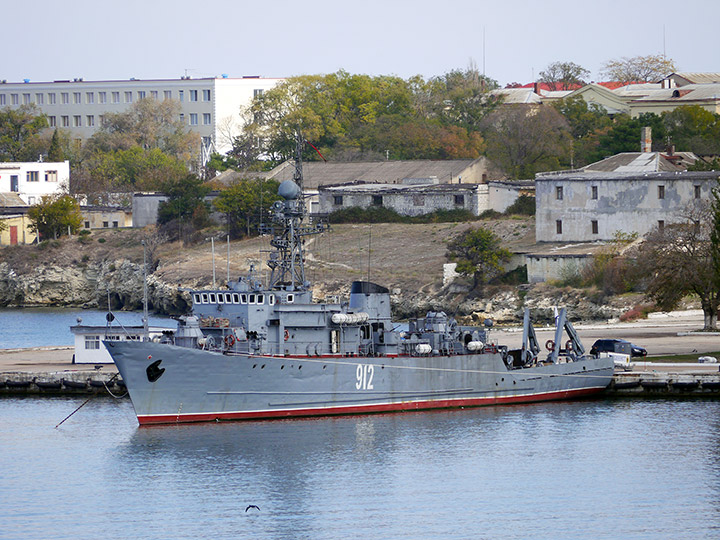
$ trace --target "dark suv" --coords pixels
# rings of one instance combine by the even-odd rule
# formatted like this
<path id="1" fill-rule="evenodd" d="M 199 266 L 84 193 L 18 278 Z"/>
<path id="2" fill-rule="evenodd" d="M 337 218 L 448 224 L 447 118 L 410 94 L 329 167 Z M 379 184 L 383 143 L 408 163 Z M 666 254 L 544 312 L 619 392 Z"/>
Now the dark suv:
<path id="1" fill-rule="evenodd" d="M 612 352 L 630 355 L 632 357 L 643 357 L 647 355 L 647 352 L 645 348 L 637 346 L 625 340 L 619 339 L 600 339 L 593 344 L 590 350 L 590 354 L 595 355 L 601 352 Z"/>

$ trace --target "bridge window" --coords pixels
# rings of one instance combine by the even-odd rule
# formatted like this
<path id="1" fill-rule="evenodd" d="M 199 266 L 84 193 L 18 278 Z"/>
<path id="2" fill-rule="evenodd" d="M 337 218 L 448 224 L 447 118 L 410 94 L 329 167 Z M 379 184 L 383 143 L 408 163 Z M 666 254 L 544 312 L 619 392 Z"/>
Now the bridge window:
<path id="1" fill-rule="evenodd" d="M 270 305 L 274 305 L 275 303 L 275 296 L 273 295 L 269 295 L 269 303 Z"/>
<path id="2" fill-rule="evenodd" d="M 194 302 L 197 304 L 201 303 L 201 295 L 197 293 L 195 294 L 194 295 Z"/>
<path id="3" fill-rule="evenodd" d="M 225 293 L 225 303 L 229 304 L 232 303 L 233 303 L 232 298 L 232 297 L 231 293 Z"/>
<path id="4" fill-rule="evenodd" d="M 242 294 L 241 297 L 241 304 L 246 304 L 248 303 L 247 296 L 246 294 Z"/>
<path id="5" fill-rule="evenodd" d="M 288 294 L 287 297 L 287 303 L 293 303 L 294 301 L 294 294 Z"/>
<path id="6" fill-rule="evenodd" d="M 202 303 L 208 303 L 208 297 L 207 293 L 202 293 Z"/>
<path id="7" fill-rule="evenodd" d="M 209 296 L 209 300 L 211 304 L 215 304 L 217 301 L 216 302 L 216 297 L 215 293 L 210 293 Z"/>
<path id="8" fill-rule="evenodd" d="M 261 304 L 261 305 L 265 303 L 265 298 L 263 294 L 259 294 L 257 297 L 257 304 Z"/>
<path id="9" fill-rule="evenodd" d="M 249 304 L 255 304 L 256 302 L 256 295 L 254 294 L 250 294 L 249 297 Z"/>

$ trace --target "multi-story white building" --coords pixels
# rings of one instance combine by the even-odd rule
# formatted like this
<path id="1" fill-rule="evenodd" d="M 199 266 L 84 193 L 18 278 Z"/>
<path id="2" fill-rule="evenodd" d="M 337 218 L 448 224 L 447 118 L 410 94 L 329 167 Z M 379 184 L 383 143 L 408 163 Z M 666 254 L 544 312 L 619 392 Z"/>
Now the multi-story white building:
<path id="1" fill-rule="evenodd" d="M 69 182 L 69 162 L 0 162 L 0 193 L 16 193 L 24 203 L 30 205 L 36 204 L 43 195 L 53 195 L 67 190 Z"/>
<path id="2" fill-rule="evenodd" d="M 105 114 L 123 112 L 140 99 L 149 98 L 160 100 L 173 99 L 180 103 L 180 120 L 201 137 L 204 151 L 214 148 L 218 152 L 224 153 L 231 149 L 232 138 L 240 133 L 240 109 L 249 105 L 254 96 L 272 88 L 284 79 L 255 77 L 231 78 L 225 76 L 218 78 L 193 78 L 142 80 L 87 81 L 80 79 L 45 82 L 32 82 L 28 80 L 20 83 L 0 81 L 0 108 L 34 104 L 47 116 L 51 128 L 60 128 L 68 131 L 73 139 L 87 139 L 100 128 Z"/>

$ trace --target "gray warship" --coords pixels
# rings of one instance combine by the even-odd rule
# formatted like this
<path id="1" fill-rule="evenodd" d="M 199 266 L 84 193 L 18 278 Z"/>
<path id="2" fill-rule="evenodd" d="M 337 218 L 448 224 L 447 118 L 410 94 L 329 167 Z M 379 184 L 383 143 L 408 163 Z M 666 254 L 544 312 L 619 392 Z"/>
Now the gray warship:
<path id="1" fill-rule="evenodd" d="M 556 317 L 555 339 L 546 343 L 547 354 L 541 350 L 527 310 L 524 315 L 522 347 L 512 350 L 489 339 L 489 326 L 462 326 L 444 312 L 430 312 L 424 317 L 410 321 L 404 329 L 392 320 L 389 289 L 369 281 L 352 282 L 348 302 L 315 303 L 304 270 L 303 237 L 326 231 L 327 225 L 306 215 L 302 189 L 301 145 L 298 141 L 294 179 L 283 182 L 264 229 L 274 250 L 268 256 L 270 275 L 267 286 L 252 272 L 221 289 L 191 291 L 192 307 L 190 314 L 178 318 L 178 328 L 150 341 L 103 341 L 126 385 L 140 425 L 192 422 L 280 418 L 470 407 L 576 398 L 601 392 L 610 382 L 614 368 L 613 359 L 588 356 L 564 309 Z"/>

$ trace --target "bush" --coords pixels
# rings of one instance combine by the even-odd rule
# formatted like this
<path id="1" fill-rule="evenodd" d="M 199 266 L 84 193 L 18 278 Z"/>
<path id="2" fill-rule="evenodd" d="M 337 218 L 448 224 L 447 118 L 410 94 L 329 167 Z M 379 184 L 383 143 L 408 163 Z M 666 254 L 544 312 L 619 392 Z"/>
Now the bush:
<path id="1" fill-rule="evenodd" d="M 622 322 L 626 322 L 631 321 L 642 318 L 647 318 L 648 313 L 652 312 L 654 307 L 652 304 L 641 304 L 635 306 L 621 315 L 619 319 Z"/>
<path id="2" fill-rule="evenodd" d="M 524 215 L 531 216 L 535 215 L 535 198 L 527 195 L 520 195 L 513 204 L 508 207 L 505 211 L 505 215 Z"/>

